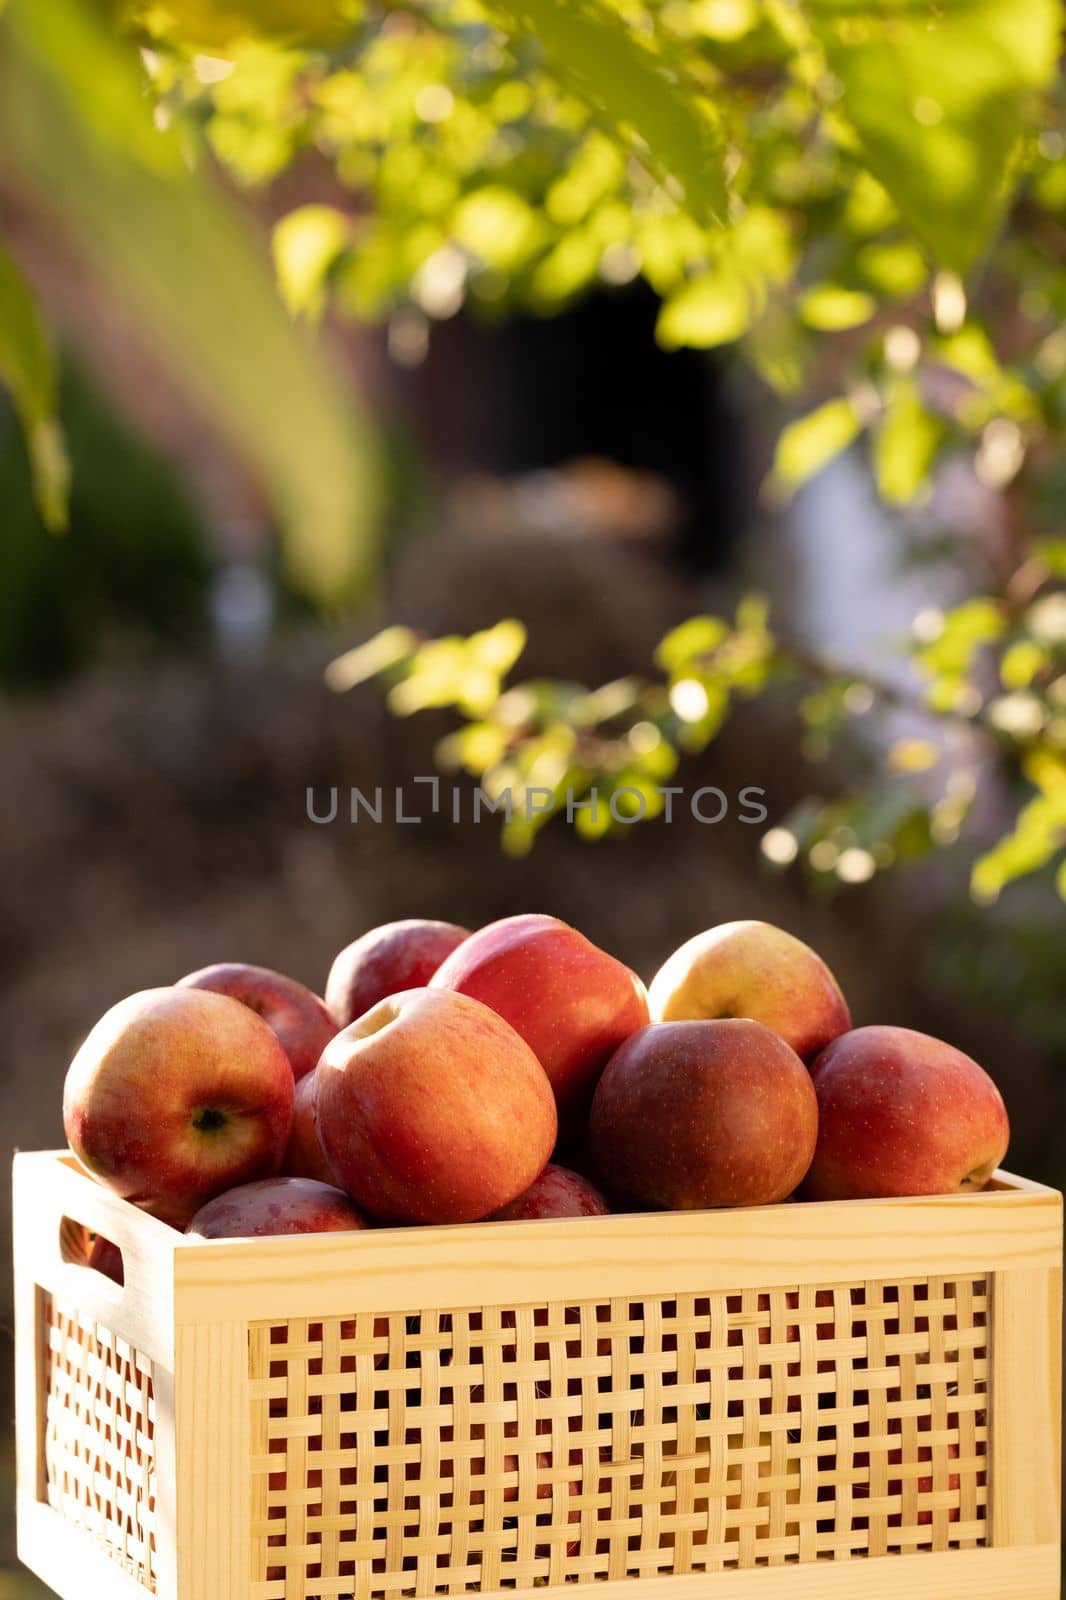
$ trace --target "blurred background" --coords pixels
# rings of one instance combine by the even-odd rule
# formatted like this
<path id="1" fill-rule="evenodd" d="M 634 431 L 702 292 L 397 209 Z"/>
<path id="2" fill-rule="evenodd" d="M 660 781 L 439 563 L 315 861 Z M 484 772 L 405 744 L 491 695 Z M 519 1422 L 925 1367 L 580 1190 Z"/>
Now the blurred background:
<path id="1" fill-rule="evenodd" d="M 538 5 L 539 39 L 501 13 L 321 7 L 267 26 L 234 8 L 160 7 L 122 31 L 90 5 L 63 0 L 50 27 L 14 0 L 0 26 L 0 788 L 0 1120 L 9 1149 L 58 1146 L 65 1066 L 94 1019 L 123 995 L 221 959 L 275 966 L 320 991 L 335 952 L 375 923 L 417 915 L 476 925 L 525 909 L 558 914 L 649 977 L 675 945 L 714 922 L 765 917 L 814 944 L 838 974 L 858 1024 L 886 1020 L 942 1035 L 986 1064 L 1004 1090 L 1014 1127 L 1011 1166 L 1054 1185 L 1065 1175 L 1066 541 L 1061 537 L 1065 184 L 1056 26 L 1046 7 L 1017 4 L 970 102 L 938 62 L 991 49 L 976 23 L 920 48 L 925 95 L 881 118 L 899 134 L 887 152 L 862 117 L 871 66 L 917 46 L 907 32 L 841 37 L 813 5 L 801 39 L 756 0 L 572 16 Z M 649 793 L 662 783 L 718 787 L 734 803 L 717 826 L 696 821 L 688 806 L 590 834 L 558 813 L 567 789 Z M 10 1523 L 10 1283 L 3 1277 L 0 1598 L 38 1593 L 16 1570 Z M 470 821 L 476 784 L 551 795 L 543 827 Z M 347 795 L 380 787 L 426 813 L 418 825 L 348 820 Z M 463 792 L 462 821 L 429 814 L 411 780 L 436 773 Z M 972 171 L 939 166 L 938 129 L 969 139 Z M 741 788 L 764 790 L 765 824 L 739 821 Z M 917 136 L 940 203 L 915 198 Z"/>

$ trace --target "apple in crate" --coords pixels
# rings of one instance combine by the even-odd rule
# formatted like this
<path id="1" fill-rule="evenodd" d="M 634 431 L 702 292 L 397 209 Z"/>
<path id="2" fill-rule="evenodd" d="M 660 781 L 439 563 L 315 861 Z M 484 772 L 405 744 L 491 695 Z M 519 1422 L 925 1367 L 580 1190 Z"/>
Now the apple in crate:
<path id="1" fill-rule="evenodd" d="M 142 991 L 118 1003 L 93 1027 L 67 1072 L 62 1110 L 66 1135 L 75 1155 L 96 1178 L 139 1207 L 177 1226 L 183 1226 L 207 1199 L 231 1186 L 279 1171 L 292 1121 L 294 1086 L 290 1062 L 272 1029 L 247 1007 L 228 997 L 199 989 L 174 987 Z"/>
<path id="2" fill-rule="evenodd" d="M 754 1021 L 736 1019 L 652 1024 L 634 1035 L 613 1055 L 596 1089 L 591 1114 L 592 1152 L 609 1193 L 651 1208 L 690 1209 L 768 1204 L 786 1199 L 801 1182 L 810 1164 L 817 1136 L 818 1106 L 810 1075 L 798 1056 L 776 1033 Z"/>
<path id="3" fill-rule="evenodd" d="M 483 1218 L 524 1192 L 548 1162 L 557 1134 L 557 1116 L 549 1083 L 535 1055 L 513 1029 L 489 1008 L 461 994 L 424 987 L 389 997 L 337 1035 L 326 1048 L 313 1079 L 316 1122 L 327 1158 L 344 1187 L 371 1216 L 396 1222 L 466 1222 Z"/>
<path id="4" fill-rule="evenodd" d="M 653 979 L 648 995 L 652 1019 L 657 1022 L 741 1018 L 757 1020 L 784 1039 L 807 1063 L 829 1042 L 852 1027 L 848 1006 L 832 972 L 813 950 L 785 930 L 761 921 L 737 921 L 716 926 L 690 939 L 671 955 Z"/>
<path id="5" fill-rule="evenodd" d="M 563 1125 L 576 1124 L 586 1110 L 597 1078 L 616 1047 L 648 1021 L 646 993 L 637 975 L 564 922 L 546 915 L 526 914 L 491 923 L 466 939 L 443 964 L 431 981 L 431 987 L 457 992 L 490 1006 L 516 1030 L 537 1055 L 551 1083 Z"/>
<path id="6" fill-rule="evenodd" d="M 215 1197 L 198 1210 L 186 1229 L 188 1234 L 210 1239 L 237 1238 L 361 1230 L 370 1225 L 348 1196 L 334 1186 L 306 1178 L 282 1176 L 260 1180 L 233 1188 Z"/>
<path id="7" fill-rule="evenodd" d="M 501 1221 L 607 1215 L 610 1209 L 601 1193 L 582 1175 L 551 1162 L 526 1190 L 514 1200 L 497 1211 L 488 1220 Z"/>
<path id="8" fill-rule="evenodd" d="M 806 1199 L 825 1200 L 943 1194 L 982 1189 L 1005 1157 L 1009 1141 L 1009 1120 L 1002 1098 L 992 1079 L 973 1059 L 943 1041 L 913 1030 L 892 1026 L 870 1026 L 851 1031 L 827 1046 L 810 1069 L 821 1112 L 817 1150 L 803 1190 Z"/>
<path id="9" fill-rule="evenodd" d="M 468 937 L 470 930 L 448 922 L 417 918 L 397 921 L 372 929 L 343 949 L 335 958 L 326 983 L 325 1001 L 338 1029 L 346 1026 L 390 995 L 426 985 L 452 951 Z"/>
<path id="10" fill-rule="evenodd" d="M 323 1002 L 301 983 L 268 968 L 238 963 L 218 963 L 191 973 L 179 980 L 179 987 L 191 987 L 225 995 L 242 1003 L 262 1018 L 278 1037 L 290 1061 L 294 1078 L 298 1080 L 313 1070 L 326 1044 L 337 1030 Z"/>
<path id="11" fill-rule="evenodd" d="M 286 1175 L 313 1179 L 336 1186 L 337 1181 L 324 1150 L 314 1119 L 314 1073 L 309 1073 L 299 1080 L 295 1087 L 292 1128 L 282 1168 Z"/>

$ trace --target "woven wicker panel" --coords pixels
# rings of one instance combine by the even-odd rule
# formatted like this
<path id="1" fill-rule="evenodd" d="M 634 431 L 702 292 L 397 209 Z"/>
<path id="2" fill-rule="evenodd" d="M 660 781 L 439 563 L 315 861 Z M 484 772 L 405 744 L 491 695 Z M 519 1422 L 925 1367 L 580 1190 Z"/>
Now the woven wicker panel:
<path id="1" fill-rule="evenodd" d="M 438 1311 L 250 1327 L 254 1600 L 380 1600 L 724 1569 L 975 1546 L 986 1541 L 988 1282 L 935 1279 L 654 1300 Z"/>
<path id="2" fill-rule="evenodd" d="M 44 1297 L 42 1321 L 45 1350 L 45 1397 L 42 1411 L 44 1484 L 48 1504 L 69 1522 L 81 1528 L 149 1592 L 155 1592 L 155 1406 L 151 1363 L 131 1346 L 91 1319 Z"/>

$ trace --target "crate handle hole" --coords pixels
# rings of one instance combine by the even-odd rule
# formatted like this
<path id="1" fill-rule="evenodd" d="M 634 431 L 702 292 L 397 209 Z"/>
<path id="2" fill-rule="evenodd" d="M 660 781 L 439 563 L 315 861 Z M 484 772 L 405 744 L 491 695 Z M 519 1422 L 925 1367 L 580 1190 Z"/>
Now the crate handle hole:
<path id="1" fill-rule="evenodd" d="M 94 1271 L 119 1286 L 123 1286 L 125 1281 L 124 1259 L 120 1247 L 101 1234 L 96 1234 L 85 1225 L 65 1215 L 60 1221 L 59 1232 L 60 1256 L 65 1263 L 84 1267 Z"/>

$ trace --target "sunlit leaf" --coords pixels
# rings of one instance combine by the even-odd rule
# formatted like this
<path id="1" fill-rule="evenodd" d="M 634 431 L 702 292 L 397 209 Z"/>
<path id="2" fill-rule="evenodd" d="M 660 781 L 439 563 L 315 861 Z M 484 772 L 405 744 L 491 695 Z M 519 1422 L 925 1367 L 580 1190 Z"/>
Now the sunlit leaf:
<path id="1" fill-rule="evenodd" d="M 490 721 L 472 722 L 440 741 L 437 747 L 437 759 L 444 767 L 461 768 L 474 776 L 480 776 L 503 759 L 509 744 L 509 731 Z"/>
<path id="2" fill-rule="evenodd" d="M 906 505 L 912 503 L 926 484 L 945 431 L 942 421 L 925 408 L 916 384 L 901 378 L 888 389 L 885 410 L 873 437 L 873 459 L 876 482 L 882 498 L 889 504 Z"/>
<path id="3" fill-rule="evenodd" d="M 871 295 L 833 285 L 819 285 L 808 290 L 801 299 L 800 308 L 804 322 L 811 328 L 821 331 L 839 331 L 854 328 L 870 320 L 876 309 L 876 302 Z"/>
<path id="4" fill-rule="evenodd" d="M 760 20 L 760 8 L 756 0 L 691 0 L 689 7 L 693 27 L 708 38 L 729 42 L 739 39 L 756 27 Z"/>
<path id="5" fill-rule="evenodd" d="M 291 210 L 275 227 L 272 240 L 275 265 L 281 292 L 291 312 L 316 318 L 322 313 L 326 299 L 325 281 L 330 268 L 350 240 L 350 224 L 348 219 L 334 207 L 322 205 L 308 205 Z"/>
<path id="6" fill-rule="evenodd" d="M 369 640 L 336 658 L 326 668 L 325 679 L 328 686 L 338 692 L 346 691 L 399 664 L 414 655 L 418 647 L 418 636 L 410 629 L 400 626 L 392 626 L 380 632 Z"/>
<path id="7" fill-rule="evenodd" d="M 1022 808 L 1017 817 L 1013 831 L 975 862 L 971 878 L 971 889 L 976 900 L 993 902 L 1008 884 L 1021 877 L 1040 870 L 1057 857 L 1066 838 L 1066 790 L 1039 796 Z"/>
<path id="8" fill-rule="evenodd" d="M 1062 20 L 1058 0 L 955 0 L 949 7 L 904 0 L 806 0 L 806 8 L 843 90 L 841 108 L 857 134 L 864 157 L 902 212 L 942 265 L 964 273 L 983 252 L 1002 215 L 1007 197 L 1007 181 L 1028 95 L 1052 81 L 1058 61 Z"/>
<path id="9" fill-rule="evenodd" d="M 880 293 L 891 298 L 900 299 L 916 293 L 924 284 L 928 275 L 928 265 L 920 249 L 910 240 L 872 243 L 862 248 L 856 256 L 856 269 L 863 280 Z"/>
<path id="10" fill-rule="evenodd" d="M 708 615 L 693 617 L 682 623 L 665 636 L 656 649 L 655 660 L 662 669 L 669 673 L 677 672 L 698 657 L 708 654 L 720 644 L 729 632 L 728 624 L 720 617 Z"/>
<path id="11" fill-rule="evenodd" d="M 542 232 L 542 226 L 533 207 L 516 191 L 500 185 L 491 185 L 477 190 L 461 201 L 453 216 L 453 230 L 456 240 L 487 265 L 511 272 L 530 258 L 537 248 Z"/>
<path id="12" fill-rule="evenodd" d="M 735 270 L 723 266 L 688 284 L 669 299 L 660 312 L 656 330 L 658 341 L 669 350 L 685 346 L 708 348 L 736 340 L 745 332 L 751 318 L 752 300 L 748 286 Z"/>
<path id="13" fill-rule="evenodd" d="M 710 106 L 671 73 L 634 32 L 619 24 L 618 16 L 601 0 L 492 0 L 487 8 L 505 29 L 521 38 L 538 40 L 559 80 L 600 112 L 626 137 L 630 129 L 636 136 L 636 148 L 657 176 L 678 188 L 692 214 L 703 222 L 726 215 L 726 195 L 721 138 Z"/>
<path id="14" fill-rule="evenodd" d="M 941 753 L 937 746 L 930 741 L 917 739 L 901 739 L 893 745 L 890 752 L 890 763 L 898 772 L 917 773 L 926 771 L 936 765 Z"/>
<path id="15" fill-rule="evenodd" d="M 829 402 L 787 426 L 780 435 L 775 453 L 771 481 L 780 492 L 790 493 L 819 472 L 848 447 L 857 437 L 862 425 L 860 417 L 853 403 L 845 397 Z"/>
<path id="16" fill-rule="evenodd" d="M 527 629 L 521 621 L 514 619 L 504 619 L 489 629 L 472 635 L 467 643 L 472 658 L 501 676 L 506 675 L 518 660 L 524 650 L 527 638 Z"/>
<path id="17" fill-rule="evenodd" d="M 57 377 L 52 347 L 31 292 L 16 265 L 0 245 L 0 381 L 10 390 L 25 433 L 37 502 L 45 526 L 56 532 L 66 525 L 69 468 L 61 429 L 56 415 Z"/>
<path id="18" fill-rule="evenodd" d="M 138 24 L 152 34 L 196 46 L 226 49 L 248 37 L 272 37 L 322 46 L 338 42 L 363 12 L 362 0 L 218 0 L 134 0 L 128 9 Z"/>
<path id="19" fill-rule="evenodd" d="M 1033 641 L 1019 640 L 1005 651 L 1000 663 L 1000 676 L 1005 689 L 1016 690 L 1028 688 L 1033 681 L 1049 664 L 1048 652 Z"/>
<path id="20" fill-rule="evenodd" d="M 1037 557 L 1054 576 L 1066 578 L 1066 539 L 1049 539 L 1040 542 L 1036 545 L 1034 553 Z"/>

